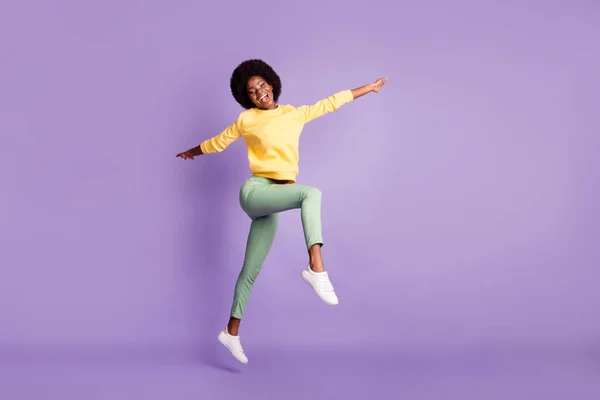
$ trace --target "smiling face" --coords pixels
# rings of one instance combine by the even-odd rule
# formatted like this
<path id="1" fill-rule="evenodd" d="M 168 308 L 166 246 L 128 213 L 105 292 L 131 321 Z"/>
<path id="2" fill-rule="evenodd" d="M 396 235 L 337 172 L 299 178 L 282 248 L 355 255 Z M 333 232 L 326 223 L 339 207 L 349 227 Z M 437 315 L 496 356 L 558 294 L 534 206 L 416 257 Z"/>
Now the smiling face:
<path id="1" fill-rule="evenodd" d="M 260 109 L 271 110 L 276 108 L 273 93 L 273 87 L 266 82 L 262 77 L 258 76 L 253 76 L 248 80 L 247 87 L 249 97 L 252 102 Z"/>

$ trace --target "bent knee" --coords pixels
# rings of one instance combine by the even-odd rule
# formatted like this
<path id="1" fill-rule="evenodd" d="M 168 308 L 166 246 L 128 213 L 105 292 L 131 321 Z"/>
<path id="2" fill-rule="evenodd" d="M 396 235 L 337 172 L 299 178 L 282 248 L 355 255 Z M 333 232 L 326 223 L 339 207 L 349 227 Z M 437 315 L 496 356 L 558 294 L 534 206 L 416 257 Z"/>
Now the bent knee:
<path id="1" fill-rule="evenodd" d="M 320 199 L 322 198 L 322 194 L 321 190 L 315 187 L 311 187 L 307 190 L 306 197 L 316 198 Z"/>

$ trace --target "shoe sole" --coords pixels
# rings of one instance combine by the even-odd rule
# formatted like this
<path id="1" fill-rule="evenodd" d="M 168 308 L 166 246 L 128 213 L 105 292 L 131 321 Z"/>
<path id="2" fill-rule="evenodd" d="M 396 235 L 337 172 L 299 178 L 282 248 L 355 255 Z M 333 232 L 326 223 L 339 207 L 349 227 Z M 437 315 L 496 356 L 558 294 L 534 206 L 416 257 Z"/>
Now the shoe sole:
<path id="1" fill-rule="evenodd" d="M 310 286 L 317 295 L 324 303 L 328 305 L 333 306 L 337 305 L 339 303 L 339 299 L 337 303 L 333 303 L 328 301 L 322 297 L 318 290 L 311 281 L 306 275 L 306 271 L 302 271 L 302 277 L 305 282 Z"/>
<path id="2" fill-rule="evenodd" d="M 239 359 L 234 355 L 232 350 L 228 344 L 224 341 L 223 336 L 222 334 L 219 334 L 218 337 L 219 342 L 225 346 L 230 352 L 233 357 L 241 363 L 243 364 L 247 364 L 248 362 L 247 360 L 245 361 Z"/>

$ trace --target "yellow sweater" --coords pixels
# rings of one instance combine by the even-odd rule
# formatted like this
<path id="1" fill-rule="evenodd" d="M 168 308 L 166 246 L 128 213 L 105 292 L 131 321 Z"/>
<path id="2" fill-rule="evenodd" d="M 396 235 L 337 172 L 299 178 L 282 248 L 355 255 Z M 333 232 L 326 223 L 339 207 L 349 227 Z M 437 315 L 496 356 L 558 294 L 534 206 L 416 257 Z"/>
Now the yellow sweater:
<path id="1" fill-rule="evenodd" d="M 272 179 L 294 182 L 299 171 L 298 165 L 299 161 L 299 138 L 305 124 L 313 120 L 337 109 L 353 100 L 353 95 L 349 89 L 335 94 L 312 105 L 307 105 L 296 107 L 289 105 L 280 105 L 272 110 L 262 110 L 255 108 L 243 111 L 235 122 L 218 135 L 201 143 L 201 151 L 206 154 L 220 152 L 242 136 L 248 149 L 248 159 L 252 174 Z"/>

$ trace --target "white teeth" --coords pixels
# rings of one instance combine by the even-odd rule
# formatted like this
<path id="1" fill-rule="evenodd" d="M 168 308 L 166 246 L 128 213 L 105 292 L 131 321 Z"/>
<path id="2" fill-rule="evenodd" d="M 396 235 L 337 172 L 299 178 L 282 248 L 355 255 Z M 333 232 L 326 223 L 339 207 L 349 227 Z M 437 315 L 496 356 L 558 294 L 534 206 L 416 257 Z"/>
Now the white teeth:
<path id="1" fill-rule="evenodd" d="M 260 97 L 260 100 L 265 99 L 263 98 L 267 97 L 267 94 L 264 94 L 264 95 Z"/>

